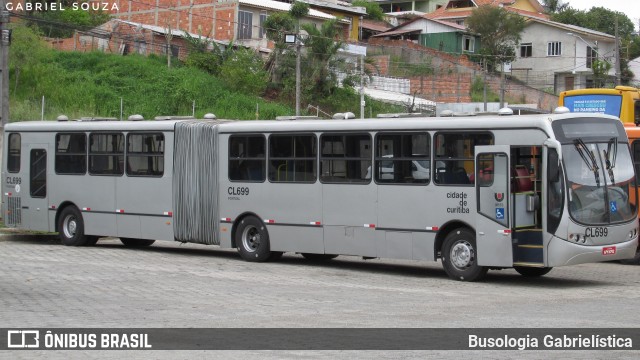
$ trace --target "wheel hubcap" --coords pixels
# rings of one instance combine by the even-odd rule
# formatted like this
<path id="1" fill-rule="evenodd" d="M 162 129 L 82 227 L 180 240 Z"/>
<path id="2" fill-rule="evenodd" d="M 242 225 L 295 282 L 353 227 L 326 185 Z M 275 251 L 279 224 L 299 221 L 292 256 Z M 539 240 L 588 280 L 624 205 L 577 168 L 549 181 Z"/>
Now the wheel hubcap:
<path id="1" fill-rule="evenodd" d="M 77 227 L 77 223 L 75 217 L 71 216 L 68 216 L 64 221 L 63 227 L 63 231 L 66 237 L 68 238 L 72 238 L 76 235 Z"/>
<path id="2" fill-rule="evenodd" d="M 462 269 L 466 268 L 472 265 L 475 259 L 475 255 L 473 247 L 467 240 L 463 240 L 454 244 L 451 250 L 450 255 L 451 261 L 453 265 L 457 268 Z"/>
<path id="3" fill-rule="evenodd" d="M 245 250 L 249 252 L 253 252 L 257 251 L 257 250 L 260 245 L 260 240 L 261 236 L 257 228 L 253 226 L 249 226 L 244 230 L 242 238 L 243 246 Z"/>

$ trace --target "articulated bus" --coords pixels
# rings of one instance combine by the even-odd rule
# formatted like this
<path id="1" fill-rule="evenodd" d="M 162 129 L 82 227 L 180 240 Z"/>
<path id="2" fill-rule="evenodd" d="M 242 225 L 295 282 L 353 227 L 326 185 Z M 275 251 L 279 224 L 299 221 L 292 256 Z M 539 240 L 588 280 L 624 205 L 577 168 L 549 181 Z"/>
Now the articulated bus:
<path id="1" fill-rule="evenodd" d="M 523 276 L 541 276 L 558 266 L 632 258 L 638 246 L 636 196 L 631 190 L 635 175 L 626 134 L 617 117 L 593 114 L 538 115 L 452 118 L 262 121 L 133 121 L 91 122 L 84 121 L 11 123 L 6 125 L 2 171 L 2 206 L 6 227 L 58 232 L 63 244 L 72 246 L 93 245 L 102 236 L 118 237 L 127 246 L 147 246 L 158 240 L 200 243 L 236 249 L 244 260 L 258 262 L 277 259 L 284 252 L 293 252 L 315 261 L 331 259 L 339 255 L 431 261 L 441 260 L 446 273 L 455 280 L 473 281 L 481 279 L 489 269 L 513 268 Z"/>
<path id="2" fill-rule="evenodd" d="M 603 88 L 581 89 L 561 92 L 559 99 L 559 106 L 563 106 L 568 108 L 570 112 L 583 113 L 600 113 L 615 116 L 621 119 L 623 123 L 640 124 L 640 90 L 636 88 L 625 86 L 618 86 L 613 89 Z"/>

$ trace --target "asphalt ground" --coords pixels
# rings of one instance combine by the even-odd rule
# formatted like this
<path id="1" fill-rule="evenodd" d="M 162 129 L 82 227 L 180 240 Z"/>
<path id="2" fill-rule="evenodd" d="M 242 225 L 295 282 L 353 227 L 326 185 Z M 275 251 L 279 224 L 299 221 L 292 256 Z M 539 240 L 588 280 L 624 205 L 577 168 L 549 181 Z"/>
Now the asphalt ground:
<path id="1" fill-rule="evenodd" d="M 236 251 L 209 246 L 158 241 L 153 246 L 139 249 L 125 247 L 116 239 L 102 239 L 95 247 L 65 247 L 53 236 L 6 234 L 0 236 L 0 317 L 3 328 L 456 328 L 639 328 L 640 314 L 640 267 L 610 263 L 588 264 L 557 268 L 542 278 L 524 278 L 512 270 L 491 271 L 483 282 L 469 283 L 450 280 L 439 263 L 389 260 L 363 260 L 356 257 L 342 256 L 324 263 L 312 263 L 297 254 L 286 254 L 278 262 L 250 263 L 241 260 Z M 147 351 L 47 351 L 0 351 L 1 358 L 156 358 L 179 359 L 206 358 L 390 358 L 394 359 L 560 358 L 572 359 L 597 358 L 640 358 L 638 351 L 404 351 L 398 350 L 376 351 Z"/>

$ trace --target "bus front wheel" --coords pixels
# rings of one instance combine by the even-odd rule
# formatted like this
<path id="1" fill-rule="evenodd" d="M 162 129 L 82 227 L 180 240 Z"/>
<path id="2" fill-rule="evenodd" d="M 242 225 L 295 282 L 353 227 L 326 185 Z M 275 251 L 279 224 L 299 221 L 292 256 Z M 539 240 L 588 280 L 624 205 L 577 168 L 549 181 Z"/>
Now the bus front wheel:
<path id="1" fill-rule="evenodd" d="M 268 232 L 264 223 L 255 217 L 251 216 L 247 216 L 240 221 L 235 233 L 235 241 L 239 254 L 244 260 L 252 262 L 262 262 L 277 258 L 280 253 L 276 252 L 271 252 Z"/>
<path id="2" fill-rule="evenodd" d="M 59 236 L 63 244 L 67 246 L 81 246 L 86 245 L 89 239 L 84 233 L 84 224 L 81 212 L 74 206 L 68 206 L 63 209 L 58 219 L 58 226 Z"/>
<path id="3" fill-rule="evenodd" d="M 447 235 L 444 241 L 441 252 L 442 256 L 442 263 L 445 271 L 449 277 L 455 280 L 466 281 L 474 281 L 482 279 L 486 275 L 488 268 L 477 265 L 477 254 L 475 234 L 467 228 L 461 228 L 453 231 Z"/>
<path id="4" fill-rule="evenodd" d="M 539 277 L 545 275 L 551 271 L 553 267 L 544 267 L 540 268 L 532 267 L 521 267 L 517 266 L 513 268 L 521 275 L 525 277 Z"/>

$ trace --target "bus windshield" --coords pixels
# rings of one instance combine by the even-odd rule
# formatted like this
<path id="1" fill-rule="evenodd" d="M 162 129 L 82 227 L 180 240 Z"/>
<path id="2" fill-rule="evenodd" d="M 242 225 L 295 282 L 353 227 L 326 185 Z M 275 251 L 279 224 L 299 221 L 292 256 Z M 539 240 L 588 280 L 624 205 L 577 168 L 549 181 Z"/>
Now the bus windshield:
<path id="1" fill-rule="evenodd" d="M 636 217 L 635 208 L 630 200 L 630 189 L 634 178 L 633 165 L 626 144 L 617 145 L 618 138 L 613 137 L 609 141 L 587 142 L 578 137 L 570 143 L 562 145 L 564 167 L 565 166 L 569 199 L 569 213 L 575 221 L 584 224 L 607 224 L 627 221 Z"/>
<path id="2" fill-rule="evenodd" d="M 583 95 L 565 96 L 563 106 L 567 107 L 572 112 L 580 113 L 584 112 L 593 113 L 600 113 L 620 117 L 621 113 L 622 97 L 621 95 L 595 94 L 587 94 Z"/>

